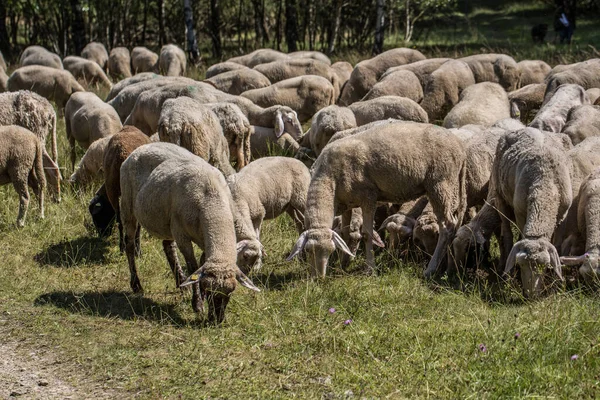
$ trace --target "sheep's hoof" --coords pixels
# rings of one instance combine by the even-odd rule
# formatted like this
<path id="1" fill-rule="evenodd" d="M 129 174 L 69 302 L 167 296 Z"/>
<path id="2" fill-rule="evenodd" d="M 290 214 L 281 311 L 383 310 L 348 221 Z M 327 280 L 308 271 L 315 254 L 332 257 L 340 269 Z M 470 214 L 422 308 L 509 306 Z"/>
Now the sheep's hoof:
<path id="1" fill-rule="evenodd" d="M 18 228 L 22 228 L 26 225 L 25 224 L 24 220 L 21 220 L 17 221 L 17 226 Z"/>

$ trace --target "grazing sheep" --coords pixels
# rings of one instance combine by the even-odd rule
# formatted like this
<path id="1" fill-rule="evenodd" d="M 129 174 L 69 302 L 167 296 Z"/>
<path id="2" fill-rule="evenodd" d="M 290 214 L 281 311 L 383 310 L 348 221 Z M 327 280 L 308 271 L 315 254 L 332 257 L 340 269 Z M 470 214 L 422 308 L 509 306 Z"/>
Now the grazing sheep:
<path id="1" fill-rule="evenodd" d="M 529 121 L 531 113 L 540 109 L 542 105 L 546 88 L 546 84 L 541 83 L 537 84 L 531 84 L 509 93 L 508 95 L 511 106 L 511 118 L 519 118 L 523 123 L 527 123 Z"/>
<path id="2" fill-rule="evenodd" d="M 347 210 L 354 207 L 361 207 L 363 215 L 363 235 L 366 239 L 367 270 L 372 272 L 375 266 L 373 251 L 373 222 L 377 201 L 394 202 L 405 202 L 426 194 L 432 204 L 433 209 L 441 222 L 441 232 L 437 247 L 425 273 L 425 277 L 431 277 L 444 259 L 446 248 L 456 227 L 460 226 L 466 205 L 465 178 L 465 154 L 461 141 L 444 129 L 433 125 L 410 122 L 376 123 L 373 128 L 330 143 L 325 147 L 313 167 L 313 177 L 309 188 L 305 218 L 306 231 L 301 234 L 290 256 L 291 258 L 304 249 L 316 276 L 325 276 L 328 257 L 337 247 L 351 254 L 343 240 L 330 229 L 337 209 Z M 441 158 L 445 163 L 438 163 Z"/>
<path id="3" fill-rule="evenodd" d="M 429 122 L 427 114 L 420 105 L 408 98 L 396 96 L 383 96 L 371 100 L 356 102 L 352 104 L 348 107 L 355 115 L 357 126 L 361 126 L 371 122 L 384 120 L 390 118 L 408 121 L 422 122 L 425 123 Z"/>
<path id="4" fill-rule="evenodd" d="M 427 112 L 429 121 L 437 121 L 442 120 L 451 109 L 458 103 L 460 95 L 464 89 L 471 85 L 475 84 L 475 79 L 471 70 L 467 64 L 461 61 L 455 60 L 450 60 L 443 64 L 428 76 L 425 80 L 423 101 L 419 104 Z"/>
<path id="5" fill-rule="evenodd" d="M 183 50 L 177 46 L 172 44 L 162 46 L 159 57 L 158 64 L 160 73 L 167 76 L 184 76 L 186 69 L 186 56 Z"/>
<path id="6" fill-rule="evenodd" d="M 249 163 L 251 158 L 251 145 L 250 138 L 253 130 L 247 118 L 242 112 L 240 108 L 234 104 L 228 103 L 207 103 L 206 106 L 212 110 L 218 118 L 229 147 L 230 160 L 236 160 L 236 168 L 238 171 Z"/>
<path id="7" fill-rule="evenodd" d="M 103 164 L 104 153 L 111 136 L 106 136 L 91 143 L 82 157 L 73 173 L 69 179 L 69 183 L 73 185 L 77 185 L 82 187 L 86 187 L 96 180 L 102 179 L 104 175 Z"/>
<path id="8" fill-rule="evenodd" d="M 467 64 L 473 73 L 476 83 L 487 82 L 493 82 L 498 83 L 508 92 L 515 90 L 519 87 L 520 73 L 517 63 L 512 57 L 502 54 L 480 54 L 461 58 L 459 60 Z"/>
<path id="9" fill-rule="evenodd" d="M 551 70 L 551 68 L 546 62 L 539 60 L 524 60 L 517 63 L 517 67 L 520 78 L 520 82 L 519 87 L 523 87 L 532 84 L 539 84 L 544 83 L 546 77 Z"/>
<path id="10" fill-rule="evenodd" d="M 166 100 L 163 106 L 158 124 L 158 132 L 161 141 L 179 145 L 205 160 L 217 168 L 226 176 L 234 174 L 234 170 L 229 162 L 229 149 L 218 118 L 210 108 L 198 103 L 192 99 L 185 97 Z"/>
<path id="11" fill-rule="evenodd" d="M 290 216 L 295 223 L 299 234 L 303 231 L 305 203 L 311 177 L 308 168 L 300 161 L 286 157 L 266 157 L 253 162 L 236 174 L 228 178 L 228 182 L 234 205 L 234 219 L 236 226 L 236 233 L 238 244 L 238 266 L 245 272 L 260 268 L 261 262 L 261 247 L 256 244 L 260 237 L 261 226 L 264 220 L 273 219 L 285 212 Z"/>
<path id="12" fill-rule="evenodd" d="M 255 70 L 246 68 L 242 70 L 235 70 L 219 74 L 211 78 L 206 79 L 204 82 L 208 82 L 221 91 L 234 95 L 238 95 L 248 90 L 264 88 L 270 86 L 271 82 L 261 73 Z"/>
<path id="13" fill-rule="evenodd" d="M 308 121 L 318 110 L 335 103 L 335 90 L 331 82 L 322 77 L 313 75 L 308 75 L 281 81 L 265 88 L 246 91 L 240 95 L 250 100 L 254 103 L 262 107 L 270 107 L 276 105 L 280 105 L 289 107 L 297 113 L 298 119 L 302 123 Z"/>
<path id="14" fill-rule="evenodd" d="M 388 245 L 390 249 L 396 249 L 402 244 L 412 239 L 416 220 L 428 204 L 428 200 L 426 196 L 423 196 L 417 200 L 407 202 L 403 204 L 398 212 L 387 217 L 383 222 L 378 230 L 380 231 L 384 229 L 388 232 Z"/>
<path id="15" fill-rule="evenodd" d="M 419 81 L 424 88 L 426 81 L 426 77 L 432 73 L 436 70 L 442 65 L 452 59 L 448 58 L 434 58 L 432 59 L 427 59 L 406 64 L 390 68 L 381 76 L 381 80 L 392 74 L 394 74 L 399 71 L 409 71 L 415 74 L 419 80 Z"/>
<path id="16" fill-rule="evenodd" d="M 250 69 L 244 65 L 232 62 L 225 61 L 220 63 L 214 64 L 208 68 L 205 74 L 205 79 L 209 79 L 213 77 L 223 73 L 232 71 Z"/>
<path id="17" fill-rule="evenodd" d="M 567 120 L 569 112 L 572 108 L 580 105 L 587 104 L 587 97 L 584 90 L 581 86 L 573 84 L 565 84 L 557 88 L 550 100 L 546 102 L 538 112 L 529 126 L 544 131 L 548 131 L 557 133 L 561 132 Z"/>
<path id="18" fill-rule="evenodd" d="M 66 104 L 65 111 L 65 120 L 66 132 L 71 148 L 71 162 L 74 170 L 76 157 L 75 148 L 76 142 L 85 149 L 86 149 L 95 141 L 113 134 L 119 131 L 123 127 L 115 110 L 109 105 L 105 103 L 96 95 L 90 92 L 74 93 Z"/>
<path id="19" fill-rule="evenodd" d="M 548 78 L 544 102 L 544 104 L 550 101 L 553 96 L 555 91 L 562 85 L 567 84 L 573 84 L 581 86 L 585 90 L 593 88 L 600 88 L 600 58 L 592 59 L 576 64 L 560 72 L 553 74 Z"/>
<path id="20" fill-rule="evenodd" d="M 89 42 L 84 48 L 81 53 L 81 57 L 94 62 L 100 66 L 104 70 L 106 70 L 109 59 L 109 55 L 105 47 L 102 43 L 96 42 Z"/>
<path id="21" fill-rule="evenodd" d="M 28 91 L 19 91 L 0 94 L 0 125 L 16 125 L 24 127 L 34 133 L 43 145 L 43 162 L 45 175 L 51 189 L 54 200 L 60 203 L 61 197 L 60 187 L 61 175 L 58 164 L 57 140 L 56 135 L 56 114 L 52 105 L 44 98 L 35 93 Z M 45 147 L 47 136 L 50 136 L 52 158 L 47 152 Z"/>
<path id="22" fill-rule="evenodd" d="M 8 76 L 3 68 L 0 68 L 0 93 L 8 91 Z"/>
<path id="23" fill-rule="evenodd" d="M 390 68 L 395 66 L 407 64 L 425 59 L 426 57 L 420 52 L 416 50 L 405 48 L 396 48 L 382 53 L 370 59 L 362 61 L 356 65 L 349 80 L 344 87 L 339 100 L 340 105 L 347 106 L 363 98 L 384 73 Z"/>
<path id="24" fill-rule="evenodd" d="M 157 143 L 140 147 L 131 154 L 121 167 L 121 213 L 125 234 L 126 251 L 131 275 L 130 285 L 134 292 L 141 292 L 142 288 L 137 273 L 134 256 L 136 244 L 134 240 L 139 224 L 154 236 L 163 239 L 163 249 L 176 279 L 177 286 L 193 285 L 192 307 L 197 312 L 201 312 L 203 299 L 207 299 L 209 320 L 218 323 L 222 322 L 230 296 L 239 282 L 252 290 L 259 291 L 236 265 L 236 241 L 230 193 L 225 180 L 221 173 L 201 159 L 172 145 Z M 189 277 L 186 281 L 177 258 L 176 247 L 180 250 L 186 261 Z M 199 267 L 194 254 L 192 242 L 204 250 L 202 258 L 203 264 Z"/>
<path id="25" fill-rule="evenodd" d="M 248 54 L 236 57 L 231 58 L 226 62 L 231 62 L 243 65 L 253 69 L 257 65 L 267 63 L 278 60 L 288 58 L 287 55 L 278 51 L 270 49 L 258 49 Z"/>
<path id="26" fill-rule="evenodd" d="M 98 141 L 93 144 L 105 142 L 106 145 L 101 162 L 105 177 L 104 190 L 106 196 L 115 213 L 116 220 L 118 224 L 120 251 L 124 251 L 124 247 L 123 228 L 120 217 L 120 212 L 119 199 L 121 195 L 120 178 L 120 170 L 123 163 L 134 150 L 143 145 L 150 143 L 150 139 L 143 133 L 136 128 L 131 126 L 124 126 L 121 130 L 110 137 Z"/>
<path id="27" fill-rule="evenodd" d="M 326 55 L 321 52 L 317 51 L 297 51 L 286 54 L 291 58 L 300 58 L 300 59 L 304 58 L 316 60 L 320 62 L 322 62 L 328 65 L 331 65 L 331 60 Z"/>
<path id="28" fill-rule="evenodd" d="M 109 88 L 112 88 L 112 83 L 106 75 L 102 68 L 95 62 L 80 57 L 72 56 L 68 56 L 63 60 L 64 68 L 73 74 L 74 77 L 79 80 L 83 80 L 87 85 L 97 84 L 95 85 L 102 84 Z"/>
<path id="29" fill-rule="evenodd" d="M 161 76 L 152 72 L 148 72 L 144 73 L 141 73 L 128 78 L 122 80 L 113 85 L 110 91 L 105 100 L 105 102 L 109 102 L 119 95 L 121 91 L 130 86 L 147 80 L 160 78 L 161 79 L 165 78 Z"/>
<path id="30" fill-rule="evenodd" d="M 310 129 L 306 134 L 310 143 L 311 148 L 315 153 L 318 156 L 334 134 L 344 130 L 356 127 L 357 123 L 354 112 L 349 107 L 340 107 L 336 105 L 331 105 L 320 110 L 313 116 Z"/>
<path id="31" fill-rule="evenodd" d="M 32 66 L 22 67 L 14 71 L 11 75 L 8 81 L 8 87 L 9 91 L 28 90 L 34 92 L 47 99 L 55 102 L 60 111 L 62 110 L 73 93 L 85 91 L 83 87 L 79 84 L 70 72 L 43 66 L 33 65 Z"/>
<path id="32" fill-rule="evenodd" d="M 596 102 L 600 97 L 600 88 L 592 88 L 585 91 L 588 98 L 590 104 L 595 104 Z"/>
<path id="33" fill-rule="evenodd" d="M 43 47 L 35 45 L 26 48 L 23 52 L 20 58 L 20 66 L 38 65 L 58 69 L 63 69 L 63 66 L 60 57 L 56 54 L 49 51 Z"/>
<path id="34" fill-rule="evenodd" d="M 413 72 L 406 70 L 399 70 L 391 74 L 385 74 L 371 89 L 362 100 L 364 101 L 384 96 L 393 95 L 408 98 L 418 103 L 423 100 L 423 89 L 418 78 Z"/>
<path id="35" fill-rule="evenodd" d="M 343 61 L 339 61 L 331 65 L 331 67 L 337 75 L 340 87 L 340 93 L 344 86 L 350 78 L 353 70 L 353 66 L 349 62 Z"/>
<path id="36" fill-rule="evenodd" d="M 19 211 L 17 219 L 17 226 L 24 227 L 29 201 L 28 185 L 32 188 L 39 201 L 40 218 L 44 218 L 44 198 L 45 182 L 43 167 L 43 146 L 36 136 L 30 131 L 22 127 L 14 125 L 0 127 L 0 185 L 12 183 L 20 199 Z"/>
<path id="37" fill-rule="evenodd" d="M 446 116 L 443 123 L 444 128 L 458 128 L 468 124 L 477 124 L 487 126 L 494 124 L 495 122 L 506 118 L 510 118 L 510 106 L 508 96 L 502 87 L 498 84 L 490 82 L 482 82 L 468 87 L 461 93 L 459 101 Z"/>
<path id="38" fill-rule="evenodd" d="M 109 75 L 114 79 L 119 80 L 119 79 L 128 78 L 132 76 L 131 69 L 131 59 L 129 50 L 125 47 L 116 47 L 111 50 L 108 60 L 107 67 Z"/>
<path id="39" fill-rule="evenodd" d="M 275 129 L 252 125 L 251 128 L 252 132 L 250 136 L 250 141 L 251 159 L 256 160 L 262 157 L 270 156 L 274 153 L 281 154 L 282 152 L 296 154 L 300 148 L 299 144 L 292 136 L 285 132 L 277 137 Z"/>
<path id="40" fill-rule="evenodd" d="M 596 136 L 600 136 L 600 107 L 591 105 L 580 105 L 572 108 L 569 112 L 567 117 L 567 121 L 562 130 L 563 133 L 569 136 L 573 144 L 576 145 L 580 143 L 589 137 Z"/>
<path id="41" fill-rule="evenodd" d="M 550 242 L 556 228 L 564 219 L 571 204 L 573 195 L 569 173 L 569 159 L 566 152 L 551 135 L 534 128 L 526 128 L 519 131 L 509 133 L 501 138 L 498 145 L 492 173 L 490 195 L 495 198 L 495 204 L 502 218 L 501 265 L 505 265 L 504 274 L 509 273 L 517 264 L 520 268 L 524 296 L 529 297 L 538 296 L 543 288 L 544 270 L 538 266 L 551 266 L 562 281 L 562 274 L 557 250 Z M 522 239 L 513 245 L 512 220 L 516 222 Z"/>
<path id="42" fill-rule="evenodd" d="M 157 64 L 158 64 L 159 55 L 142 46 L 134 47 L 131 53 L 131 62 L 133 73 L 135 74 L 143 72 L 157 72 L 158 68 Z"/>

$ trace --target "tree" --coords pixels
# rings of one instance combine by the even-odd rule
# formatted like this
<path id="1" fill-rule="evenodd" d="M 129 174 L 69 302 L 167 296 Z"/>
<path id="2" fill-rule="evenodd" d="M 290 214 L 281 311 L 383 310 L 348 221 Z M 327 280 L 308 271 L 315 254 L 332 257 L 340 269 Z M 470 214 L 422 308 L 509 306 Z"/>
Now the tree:
<path id="1" fill-rule="evenodd" d="M 194 26 L 192 9 L 191 4 L 192 0 L 184 0 L 184 15 L 186 30 L 186 35 L 187 51 L 190 58 L 193 62 L 197 62 L 199 57 L 198 46 Z"/>
<path id="2" fill-rule="evenodd" d="M 375 38 L 372 53 L 375 55 L 380 54 L 383 50 L 385 19 L 384 0 L 377 0 L 376 11 L 376 17 Z"/>
<path id="3" fill-rule="evenodd" d="M 221 22 L 219 3 L 218 0 L 210 0 L 210 16 L 211 16 L 209 24 L 210 35 L 212 40 L 213 57 L 220 59 L 222 55 L 222 49 L 220 32 Z"/>
<path id="4" fill-rule="evenodd" d="M 404 5 L 403 5 L 405 17 L 405 30 L 404 41 L 408 43 L 412 38 L 416 22 L 425 15 L 429 15 L 441 11 L 447 10 L 455 6 L 456 6 L 456 0 L 404 0 Z"/>
<path id="5" fill-rule="evenodd" d="M 75 54 L 80 55 L 87 42 L 85 28 L 85 26 L 81 4 L 79 0 L 71 0 L 72 26 L 72 36 Z"/>
<path id="6" fill-rule="evenodd" d="M 298 23 L 297 8 L 297 4 L 296 0 L 286 0 L 286 9 L 285 13 L 286 17 L 285 34 L 288 48 L 288 52 L 293 52 L 297 51 L 298 33 Z"/>
<path id="7" fill-rule="evenodd" d="M 10 47 L 10 42 L 8 32 L 6 28 L 6 20 L 7 14 L 6 5 L 4 0 L 0 1 L 0 51 L 5 57 L 9 58 L 11 54 Z"/>

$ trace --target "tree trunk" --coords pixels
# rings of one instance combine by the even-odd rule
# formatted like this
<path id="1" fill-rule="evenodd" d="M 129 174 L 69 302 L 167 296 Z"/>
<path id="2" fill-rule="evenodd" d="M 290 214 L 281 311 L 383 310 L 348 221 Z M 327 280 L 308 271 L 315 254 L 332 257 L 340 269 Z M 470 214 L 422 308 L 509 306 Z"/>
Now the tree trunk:
<path id="1" fill-rule="evenodd" d="M 10 58 L 11 54 L 10 43 L 8 32 L 6 28 L 6 22 L 7 12 L 5 2 L 4 0 L 0 1 L 0 50 L 6 59 Z"/>
<path id="2" fill-rule="evenodd" d="M 281 28 L 282 10 L 282 6 L 283 0 L 279 0 L 278 3 L 278 7 L 276 23 L 276 48 L 279 52 L 280 51 L 281 39 Z"/>
<path id="3" fill-rule="evenodd" d="M 197 42 L 196 35 L 194 27 L 193 17 L 192 6 L 191 7 L 192 0 L 184 0 L 184 15 L 186 30 L 186 36 L 187 50 L 190 60 L 196 63 L 199 58 L 199 54 Z"/>
<path id="4" fill-rule="evenodd" d="M 164 20 L 164 0 L 157 0 L 158 15 L 159 31 L 159 46 L 164 46 L 167 42 Z"/>
<path id="5" fill-rule="evenodd" d="M 288 52 L 294 52 L 298 50 L 297 46 L 298 38 L 298 25 L 297 4 L 297 0 L 286 0 L 286 18 L 285 33 L 288 50 Z"/>
<path id="6" fill-rule="evenodd" d="M 148 1 L 150 0 L 144 0 L 143 20 L 142 34 L 141 43 L 143 46 L 146 42 L 146 33 L 147 27 L 148 7 Z"/>
<path id="7" fill-rule="evenodd" d="M 372 53 L 375 55 L 379 54 L 383 51 L 384 35 L 385 19 L 384 4 L 384 0 L 376 0 L 376 18 L 375 36 L 374 40 Z"/>
<path id="8" fill-rule="evenodd" d="M 210 0 L 210 15 L 211 17 L 209 25 L 210 29 L 210 34 L 212 39 L 212 43 L 213 57 L 220 59 L 222 54 L 222 50 L 220 32 L 220 28 L 221 24 L 220 19 L 220 13 L 219 4 L 218 0 Z"/>
<path id="9" fill-rule="evenodd" d="M 405 5 L 405 36 L 404 41 L 408 43 L 411 39 L 413 30 L 412 27 L 410 9 L 410 0 L 406 0 Z"/>
<path id="10" fill-rule="evenodd" d="M 85 25 L 83 17 L 82 7 L 79 0 L 70 0 L 71 5 L 72 23 L 72 37 L 75 55 L 80 55 L 87 42 L 86 38 Z"/>
<path id="11" fill-rule="evenodd" d="M 327 54 L 331 55 L 334 52 L 335 48 L 336 39 L 339 33 L 340 23 L 341 25 L 341 19 L 343 4 L 342 0 L 335 0 L 335 18 L 332 22 L 334 27 L 329 29 L 329 32 Z"/>

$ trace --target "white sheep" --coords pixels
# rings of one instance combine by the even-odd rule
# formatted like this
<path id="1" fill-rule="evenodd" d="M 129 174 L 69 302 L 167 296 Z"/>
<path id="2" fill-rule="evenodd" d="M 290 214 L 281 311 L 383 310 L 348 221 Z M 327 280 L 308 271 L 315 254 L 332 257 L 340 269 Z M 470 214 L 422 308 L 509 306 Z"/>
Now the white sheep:
<path id="1" fill-rule="evenodd" d="M 553 93 L 550 99 L 545 102 L 532 121 L 528 126 L 539 130 L 553 132 L 557 133 L 561 132 L 567 120 L 569 112 L 573 107 L 588 103 L 588 101 L 584 88 L 575 84 L 566 84 L 558 87 Z"/>
<path id="2" fill-rule="evenodd" d="M 443 126 L 446 128 L 459 128 L 468 124 L 477 124 L 487 126 L 491 125 L 497 121 L 510 117 L 510 106 L 508 96 L 504 89 L 499 84 L 490 82 L 482 82 L 468 87 L 463 90 L 460 96 L 460 100 L 444 118 Z"/>
<path id="3" fill-rule="evenodd" d="M 77 185 L 85 187 L 94 181 L 103 178 L 103 163 L 104 153 L 107 145 L 112 136 L 110 135 L 97 140 L 91 143 L 82 157 L 73 173 L 69 179 L 69 184 Z"/>

